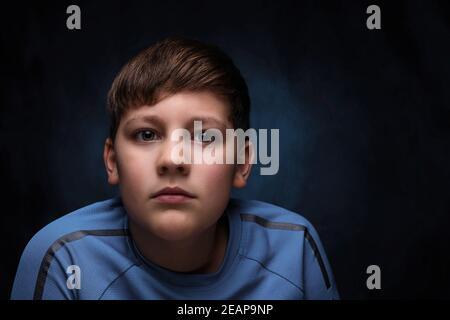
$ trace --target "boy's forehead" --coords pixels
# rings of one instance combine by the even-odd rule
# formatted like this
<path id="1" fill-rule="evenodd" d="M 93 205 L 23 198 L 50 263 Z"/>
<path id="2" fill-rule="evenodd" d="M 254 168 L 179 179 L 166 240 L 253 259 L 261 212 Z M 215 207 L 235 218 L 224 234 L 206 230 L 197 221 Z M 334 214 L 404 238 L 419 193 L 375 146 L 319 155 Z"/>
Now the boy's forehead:
<path id="1" fill-rule="evenodd" d="M 232 127 L 230 116 L 230 107 L 224 100 L 209 92 L 183 92 L 168 96 L 153 105 L 144 105 L 128 109 L 123 116 L 122 122 L 126 125 L 137 121 L 154 122 L 158 122 L 161 124 L 165 124 L 173 122 L 187 122 L 195 120 L 201 120 L 205 122 L 226 127 Z"/>

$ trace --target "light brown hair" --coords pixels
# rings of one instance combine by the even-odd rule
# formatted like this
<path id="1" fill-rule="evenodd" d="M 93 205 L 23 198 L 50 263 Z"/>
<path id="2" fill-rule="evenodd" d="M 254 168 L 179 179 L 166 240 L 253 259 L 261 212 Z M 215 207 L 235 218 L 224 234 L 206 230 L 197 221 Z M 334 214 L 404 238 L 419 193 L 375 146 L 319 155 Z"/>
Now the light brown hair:
<path id="1" fill-rule="evenodd" d="M 184 91 L 210 91 L 222 98 L 231 106 L 230 119 L 235 129 L 240 128 L 246 131 L 249 127 L 250 100 L 246 83 L 240 72 L 229 57 L 220 49 L 216 46 L 198 41 L 177 36 L 164 39 L 142 51 L 122 68 L 114 80 L 108 94 L 108 112 L 110 119 L 110 138 L 114 140 L 121 118 L 128 109 L 146 105 L 154 105 L 165 96 Z"/>

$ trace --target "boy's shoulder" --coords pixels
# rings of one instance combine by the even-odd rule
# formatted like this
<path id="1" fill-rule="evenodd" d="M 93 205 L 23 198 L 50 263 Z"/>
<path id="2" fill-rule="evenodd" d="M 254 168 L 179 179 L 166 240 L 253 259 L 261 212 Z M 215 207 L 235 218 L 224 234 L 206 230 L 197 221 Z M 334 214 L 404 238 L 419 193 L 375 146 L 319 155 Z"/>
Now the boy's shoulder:
<path id="1" fill-rule="evenodd" d="M 15 299 L 41 299 L 45 294 L 59 292 L 61 297 L 73 298 L 74 292 L 62 290 L 66 279 L 66 268 L 82 265 L 89 265 L 90 272 L 102 272 L 98 268 L 112 265 L 119 270 L 130 263 L 128 257 L 126 243 L 123 239 L 127 236 L 125 213 L 120 198 L 116 197 L 111 199 L 94 203 L 71 212 L 51 222 L 35 234 L 26 246 L 22 254 L 16 276 L 11 297 Z M 99 288 L 111 279 L 107 277 L 93 281 L 89 281 L 89 285 L 101 284 Z M 109 276 L 116 276 L 113 272 Z"/>
<path id="2" fill-rule="evenodd" d="M 308 229 L 312 229 L 313 227 L 310 221 L 301 214 L 271 203 L 255 200 L 239 199 L 233 198 L 231 201 L 231 205 L 237 209 L 241 216 L 241 220 L 246 221 L 251 221 L 268 226 L 276 226 L 291 225 L 293 230 L 297 224 L 299 230 Z"/>
<path id="3" fill-rule="evenodd" d="M 107 233 L 124 232 L 124 212 L 120 197 L 116 197 L 107 200 L 96 202 L 73 211 L 51 222 L 37 232 L 28 243 L 27 247 L 28 251 L 44 253 L 51 247 L 63 242 L 69 242 L 88 235 L 106 235 Z"/>
<path id="4" fill-rule="evenodd" d="M 316 230 L 310 221 L 300 214 L 274 204 L 255 200 L 241 200 L 233 199 L 232 203 L 241 217 L 242 225 L 242 245 L 240 251 L 240 257 L 251 263 L 257 263 L 262 266 L 265 271 L 281 277 L 290 283 L 296 285 L 306 298 L 311 299 L 335 299 L 339 297 L 336 287 L 333 274 L 322 243 Z"/>

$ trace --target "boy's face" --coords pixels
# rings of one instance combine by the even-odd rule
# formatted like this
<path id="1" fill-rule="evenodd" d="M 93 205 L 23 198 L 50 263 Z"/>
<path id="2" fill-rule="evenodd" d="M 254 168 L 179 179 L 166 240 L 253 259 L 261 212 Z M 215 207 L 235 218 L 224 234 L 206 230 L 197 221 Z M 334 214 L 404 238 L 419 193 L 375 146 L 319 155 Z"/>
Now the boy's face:
<path id="1" fill-rule="evenodd" d="M 177 164 L 172 161 L 172 151 L 177 142 L 171 139 L 172 130 L 183 128 L 188 130 L 193 137 L 194 120 L 202 120 L 203 130 L 212 128 L 219 129 L 225 137 L 226 128 L 234 128 L 229 119 L 230 106 L 210 92 L 182 92 L 167 97 L 152 106 L 145 106 L 128 110 L 122 118 L 113 144 L 109 138 L 105 143 L 104 158 L 110 184 L 119 184 L 123 202 L 132 223 L 144 232 L 149 232 L 162 239 L 173 241 L 194 237 L 216 223 L 222 214 L 229 200 L 231 187 L 244 187 L 252 166 L 247 160 L 245 164 Z M 154 195 L 167 187 L 177 187 L 186 191 L 191 196 Z M 196 140 L 191 142 L 192 146 L 199 143 L 203 149 L 207 143 Z M 222 148 L 226 148 L 225 138 Z"/>

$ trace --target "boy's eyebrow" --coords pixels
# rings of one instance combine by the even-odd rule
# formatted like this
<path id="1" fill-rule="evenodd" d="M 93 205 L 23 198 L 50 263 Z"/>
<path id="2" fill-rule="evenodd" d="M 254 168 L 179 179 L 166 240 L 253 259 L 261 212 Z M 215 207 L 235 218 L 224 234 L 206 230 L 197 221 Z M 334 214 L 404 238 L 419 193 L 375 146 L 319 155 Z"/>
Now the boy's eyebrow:
<path id="1" fill-rule="evenodd" d="M 148 123 L 153 123 L 157 125 L 163 125 L 164 121 L 159 117 L 155 115 L 144 115 L 146 116 L 142 116 L 134 117 L 128 120 L 125 124 L 125 126 L 126 126 L 132 122 L 137 120 L 141 120 Z"/>
<path id="2" fill-rule="evenodd" d="M 193 126 L 195 120 L 196 121 L 202 121 L 202 124 L 212 124 L 222 128 L 225 129 L 227 128 L 227 125 L 221 121 L 213 117 L 201 117 L 196 116 L 191 118 L 186 122 Z M 161 118 L 155 115 L 147 115 L 143 116 L 140 116 L 134 117 L 128 120 L 125 124 L 125 126 L 129 125 L 131 122 L 139 120 L 149 123 L 153 123 L 157 125 L 163 126 L 164 122 Z"/>
<path id="3" fill-rule="evenodd" d="M 226 124 L 219 120 L 213 117 L 193 117 L 188 121 L 193 124 L 195 120 L 196 121 L 202 121 L 202 124 L 206 123 L 206 124 L 210 123 L 219 127 L 221 127 L 224 129 L 228 128 L 227 127 Z"/>

